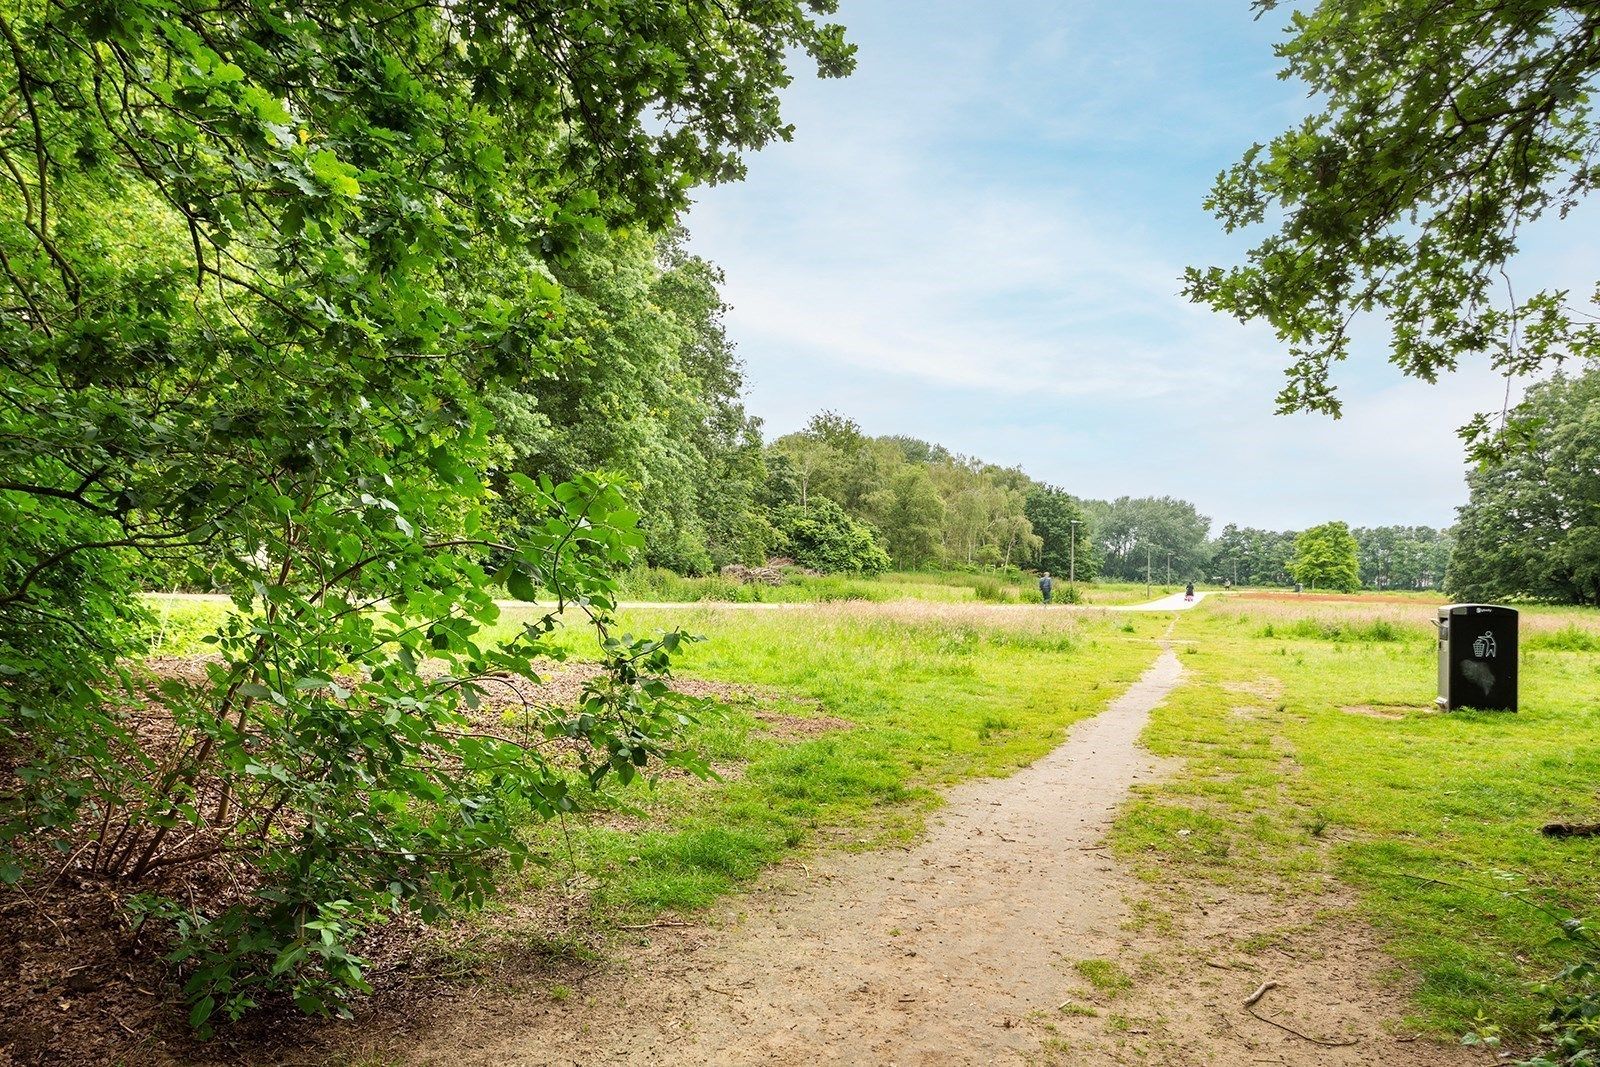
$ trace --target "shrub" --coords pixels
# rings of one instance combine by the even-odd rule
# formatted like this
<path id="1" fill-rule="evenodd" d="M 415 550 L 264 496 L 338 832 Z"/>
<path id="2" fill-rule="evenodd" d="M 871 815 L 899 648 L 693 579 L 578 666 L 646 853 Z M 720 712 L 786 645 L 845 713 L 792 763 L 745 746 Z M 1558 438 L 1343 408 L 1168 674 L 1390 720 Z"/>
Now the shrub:
<path id="1" fill-rule="evenodd" d="M 805 508 L 794 504 L 782 506 L 774 515 L 774 524 L 778 532 L 778 550 L 801 565 L 826 573 L 849 572 L 876 575 L 888 569 L 890 560 L 869 527 L 850 518 L 839 505 L 824 497 L 812 496 Z"/>

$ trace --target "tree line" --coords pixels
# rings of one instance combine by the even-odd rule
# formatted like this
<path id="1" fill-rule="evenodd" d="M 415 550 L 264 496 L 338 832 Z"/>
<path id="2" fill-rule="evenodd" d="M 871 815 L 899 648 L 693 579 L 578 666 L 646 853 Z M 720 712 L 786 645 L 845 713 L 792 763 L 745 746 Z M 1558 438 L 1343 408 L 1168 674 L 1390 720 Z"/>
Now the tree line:
<path id="1" fill-rule="evenodd" d="M 717 371 L 699 378 L 701 394 L 679 394 L 675 403 L 721 412 L 728 433 L 684 436 L 669 404 L 644 405 L 634 417 L 641 437 L 657 441 L 654 448 L 598 450 L 603 434 L 588 435 L 587 464 L 626 472 L 653 515 L 645 524 L 647 561 L 682 573 L 701 574 L 731 563 L 755 563 L 775 553 L 824 571 L 945 568 L 1028 569 L 1124 581 L 1227 581 L 1242 585 L 1295 585 L 1297 543 L 1304 531 L 1272 531 L 1229 524 L 1213 537 L 1212 520 L 1187 501 L 1170 497 L 1082 498 L 1023 471 L 955 453 L 944 446 L 904 435 L 870 436 L 848 416 L 824 410 L 801 429 L 761 445 L 760 424 L 738 404 L 739 365 L 720 327 L 722 307 L 714 292 L 715 268 L 675 252 L 673 272 L 692 265 L 698 293 L 692 317 L 703 352 L 697 364 Z M 1299 568 L 1306 584 L 1337 588 L 1424 589 L 1442 585 L 1454 543 L 1451 530 L 1424 526 L 1345 527 L 1350 540 L 1348 568 L 1341 540 L 1339 568 Z M 715 479 L 717 471 L 729 472 L 727 483 L 683 481 L 684 472 Z M 623 379 L 631 388 L 649 390 L 638 374 Z M 671 458 L 661 474 L 649 465 Z"/>

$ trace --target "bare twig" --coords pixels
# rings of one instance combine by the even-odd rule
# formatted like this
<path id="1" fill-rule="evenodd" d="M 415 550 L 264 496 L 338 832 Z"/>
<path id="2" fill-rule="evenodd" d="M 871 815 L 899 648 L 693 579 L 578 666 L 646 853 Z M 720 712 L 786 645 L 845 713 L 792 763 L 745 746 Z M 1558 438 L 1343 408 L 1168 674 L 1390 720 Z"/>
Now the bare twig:
<path id="1" fill-rule="evenodd" d="M 1260 1001 L 1268 991 L 1279 986 L 1278 982 L 1270 980 L 1261 984 L 1243 1003 L 1243 1010 L 1258 1020 L 1266 1023 L 1309 1042 L 1326 1047 L 1342 1047 L 1357 1044 L 1358 1040 L 1353 1038 L 1349 1039 L 1330 1040 L 1309 1035 L 1287 1025 L 1265 1016 L 1256 1011 L 1254 1005 Z"/>
<path id="2" fill-rule="evenodd" d="M 1243 1003 L 1243 1007 L 1248 1008 L 1254 1005 L 1260 1001 L 1268 991 L 1279 986 L 1276 981 L 1269 980 L 1261 984 Z"/>

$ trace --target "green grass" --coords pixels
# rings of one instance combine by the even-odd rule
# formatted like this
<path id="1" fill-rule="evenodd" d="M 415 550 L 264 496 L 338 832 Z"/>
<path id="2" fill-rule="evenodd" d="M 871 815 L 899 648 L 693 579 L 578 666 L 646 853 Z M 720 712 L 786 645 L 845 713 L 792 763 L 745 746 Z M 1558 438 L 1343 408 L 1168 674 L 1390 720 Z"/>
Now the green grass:
<path id="1" fill-rule="evenodd" d="M 1153 751 L 1186 759 L 1184 770 L 1163 785 L 1143 788 L 1118 822 L 1115 849 L 1153 878 L 1199 878 L 1265 892 L 1313 895 L 1337 882 L 1349 885 L 1393 953 L 1417 975 L 1415 1023 L 1435 1034 L 1458 1034 L 1472 1028 L 1479 1011 L 1517 1037 L 1530 1035 L 1547 1005 L 1531 987 L 1565 962 L 1552 942 L 1553 920 L 1499 892 L 1509 887 L 1564 912 L 1600 918 L 1600 841 L 1547 839 L 1537 831 L 1546 821 L 1600 821 L 1600 664 L 1588 653 L 1593 634 L 1575 626 L 1529 632 L 1521 662 L 1522 710 L 1519 714 L 1434 713 L 1436 649 L 1431 626 L 1370 620 L 1287 622 L 1276 609 L 1266 621 L 1226 602 L 1181 616 L 1176 636 L 1198 641 L 1184 661 L 1191 677 L 1153 717 L 1146 739 Z M 1529 611 L 1524 625 L 1550 625 Z"/>
<path id="2" fill-rule="evenodd" d="M 627 610 L 619 628 L 642 634 L 678 626 L 705 637 L 681 656 L 678 674 L 759 687 L 693 728 L 690 741 L 722 776 L 718 782 L 669 775 L 648 786 L 590 793 L 590 811 L 561 823 L 530 823 L 524 831 L 536 861 L 516 875 L 502 900 L 471 920 L 458 954 L 468 958 L 537 941 L 550 956 L 583 953 L 596 932 L 707 907 L 795 852 L 828 847 L 859 849 L 906 843 L 920 832 L 925 814 L 940 804 L 938 788 L 972 778 L 1008 774 L 1056 747 L 1070 724 L 1099 711 L 1150 665 L 1166 617 L 1024 612 L 996 615 L 977 606 L 910 601 L 892 605 L 824 604 L 803 611 L 731 612 L 711 606 Z M 158 598 L 151 602 L 169 655 L 205 650 L 198 642 L 228 608 L 216 602 Z M 583 906 L 564 909 L 571 927 L 555 932 L 519 921 L 518 896 L 571 895 L 577 888 Z M 850 728 L 779 739 L 757 715 L 824 716 L 850 723 Z M 557 632 L 577 659 L 595 654 L 592 634 L 578 625 Z M 507 636 L 516 631 L 528 609 L 507 609 L 499 626 Z"/>
<path id="3" fill-rule="evenodd" d="M 790 574 L 782 585 L 746 584 L 720 576 L 685 577 L 659 568 L 638 568 L 624 575 L 620 592 L 624 601 L 672 603 L 710 601 L 728 602 L 803 603 L 857 600 L 880 602 L 901 599 L 919 599 L 956 602 L 975 599 L 971 585 L 963 583 L 907 581 L 900 575 L 874 576 Z"/>
<path id="4" fill-rule="evenodd" d="M 1132 988 L 1133 980 L 1114 961 L 1098 959 L 1084 959 L 1074 963 L 1074 970 L 1099 994 L 1106 997 L 1116 997 Z"/>

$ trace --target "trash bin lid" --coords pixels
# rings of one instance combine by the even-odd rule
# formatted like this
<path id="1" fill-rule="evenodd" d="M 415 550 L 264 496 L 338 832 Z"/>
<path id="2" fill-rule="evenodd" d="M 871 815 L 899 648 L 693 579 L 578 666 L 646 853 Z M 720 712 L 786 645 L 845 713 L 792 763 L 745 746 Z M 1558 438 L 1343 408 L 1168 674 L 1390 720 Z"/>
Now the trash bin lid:
<path id="1" fill-rule="evenodd" d="M 1469 604 L 1454 604 L 1442 606 L 1437 610 L 1441 619 L 1457 615 L 1475 615 L 1498 614 L 1517 616 L 1517 609 L 1499 605 L 1467 603 Z"/>

